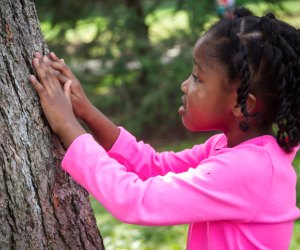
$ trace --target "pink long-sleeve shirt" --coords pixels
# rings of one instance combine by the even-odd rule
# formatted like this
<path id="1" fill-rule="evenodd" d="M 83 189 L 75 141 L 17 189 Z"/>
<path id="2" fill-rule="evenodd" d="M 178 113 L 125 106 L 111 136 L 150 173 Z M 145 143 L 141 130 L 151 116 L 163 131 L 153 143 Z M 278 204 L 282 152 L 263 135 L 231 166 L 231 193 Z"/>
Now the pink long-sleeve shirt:
<path id="1" fill-rule="evenodd" d="M 79 136 L 71 145 L 67 151 L 62 163 L 63 168 L 81 185 L 95 197 L 115 216 L 124 222 L 149 226 L 185 224 L 190 224 L 187 247 L 188 250 L 210 249 L 214 250 L 243 249 L 266 249 L 279 250 L 288 249 L 293 231 L 294 220 L 300 217 L 300 211 L 296 206 L 296 175 L 291 163 L 296 153 L 287 154 L 282 151 L 273 137 L 267 135 L 248 140 L 232 148 L 228 148 L 226 137 L 222 134 L 213 136 L 203 144 L 194 147 L 177 153 L 172 152 L 156 153 L 152 147 L 142 142 L 137 142 L 133 136 L 121 127 L 120 135 L 110 151 L 106 152 L 89 134 Z"/>

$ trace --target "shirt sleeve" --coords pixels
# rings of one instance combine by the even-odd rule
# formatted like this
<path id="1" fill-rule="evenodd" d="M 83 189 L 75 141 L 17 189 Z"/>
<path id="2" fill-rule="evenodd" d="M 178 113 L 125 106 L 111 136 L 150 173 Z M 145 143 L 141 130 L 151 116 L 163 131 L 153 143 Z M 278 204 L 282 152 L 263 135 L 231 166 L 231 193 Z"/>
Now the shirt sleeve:
<path id="1" fill-rule="evenodd" d="M 169 172 L 179 173 L 187 171 L 190 168 L 195 168 L 205 157 L 206 153 L 205 144 L 197 145 L 190 149 L 187 149 L 180 152 L 158 152 L 152 147 L 142 141 L 137 141 L 135 137 L 123 128 L 121 126 L 120 130 L 120 134 L 112 148 L 108 151 L 108 155 L 112 158 L 116 159 L 119 163 L 125 166 L 128 171 L 136 173 L 140 178 L 144 180 L 150 177 L 167 174 Z"/>
<path id="2" fill-rule="evenodd" d="M 62 163 L 63 168 L 81 185 L 97 199 L 109 211 L 120 220 L 128 223 L 144 225 L 172 225 L 214 220 L 232 220 L 246 222 L 250 221 L 267 194 L 270 179 L 268 174 L 254 175 L 256 170 L 250 171 L 244 166 L 235 167 L 239 163 L 233 164 L 230 155 L 212 157 L 202 162 L 200 166 L 179 174 L 169 173 L 164 176 L 151 177 L 143 181 L 136 173 L 127 172 L 126 168 L 117 161 L 109 157 L 104 149 L 90 135 L 86 134 L 78 137 L 71 145 L 67 151 Z"/>

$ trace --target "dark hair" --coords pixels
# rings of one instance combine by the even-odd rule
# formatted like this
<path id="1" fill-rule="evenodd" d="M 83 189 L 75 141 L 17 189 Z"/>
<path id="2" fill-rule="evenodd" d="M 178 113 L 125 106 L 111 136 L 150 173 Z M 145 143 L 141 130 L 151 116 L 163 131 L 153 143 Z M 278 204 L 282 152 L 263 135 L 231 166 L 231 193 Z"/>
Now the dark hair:
<path id="1" fill-rule="evenodd" d="M 229 82 L 239 81 L 240 85 L 237 91 L 237 102 L 240 106 L 247 123 L 248 117 L 258 115 L 248 113 L 246 104 L 249 93 L 253 93 L 263 104 L 263 108 L 259 115 L 262 122 L 270 125 L 275 123 L 278 125 L 277 142 L 286 152 L 290 152 L 292 148 L 298 145 L 300 140 L 300 42 L 300 32 L 295 28 L 277 19 L 271 13 L 261 17 L 254 16 L 248 9 L 242 8 L 237 8 L 234 12 L 234 18 L 230 19 L 222 19 L 209 29 L 205 35 L 213 39 L 207 39 L 209 45 L 214 47 L 211 58 L 216 58 L 217 63 L 223 67 Z"/>

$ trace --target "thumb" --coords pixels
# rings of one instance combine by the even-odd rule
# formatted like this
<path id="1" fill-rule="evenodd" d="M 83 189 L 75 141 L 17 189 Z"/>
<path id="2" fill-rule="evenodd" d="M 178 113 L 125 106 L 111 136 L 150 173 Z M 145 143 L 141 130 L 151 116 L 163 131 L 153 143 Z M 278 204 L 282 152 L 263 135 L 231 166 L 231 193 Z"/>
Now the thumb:
<path id="1" fill-rule="evenodd" d="M 70 105 L 72 105 L 71 102 L 71 86 L 72 82 L 73 81 L 69 80 L 64 84 L 63 91 L 64 89 L 64 94 Z"/>

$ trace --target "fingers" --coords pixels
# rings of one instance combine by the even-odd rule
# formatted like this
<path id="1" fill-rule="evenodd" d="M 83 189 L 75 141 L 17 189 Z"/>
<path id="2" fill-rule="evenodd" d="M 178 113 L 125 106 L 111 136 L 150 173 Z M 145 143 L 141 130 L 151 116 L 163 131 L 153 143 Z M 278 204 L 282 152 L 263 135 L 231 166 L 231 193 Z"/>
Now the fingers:
<path id="1" fill-rule="evenodd" d="M 72 72 L 69 68 L 65 63 L 63 59 L 59 59 L 55 54 L 56 53 L 51 52 L 49 55 L 49 56 L 52 61 L 51 60 L 51 65 L 54 69 L 58 71 L 67 77 L 72 78 L 74 78 L 75 77 Z"/>
<path id="2" fill-rule="evenodd" d="M 62 59 L 59 59 L 53 52 L 48 55 L 49 56 L 43 55 L 37 51 L 34 56 L 33 65 L 35 69 L 39 80 L 35 79 L 37 78 L 30 77 L 32 83 L 37 91 L 42 91 L 49 92 L 57 91 L 59 86 L 61 92 L 63 87 L 65 95 L 67 91 L 71 92 L 71 85 L 73 84 L 73 80 L 76 79 L 69 68 L 67 66 Z M 66 87 L 65 85 L 68 81 L 68 85 Z"/>
<path id="3" fill-rule="evenodd" d="M 63 63 L 65 63 L 64 59 L 62 59 L 58 58 L 54 52 L 50 52 L 49 54 L 49 58 L 53 61 Z"/>
<path id="4" fill-rule="evenodd" d="M 73 78 L 75 77 L 72 72 L 64 62 L 60 61 L 61 62 L 56 62 L 52 61 L 51 64 L 51 65 L 54 69 L 58 71 L 62 74 L 69 78 Z"/>
<path id="5" fill-rule="evenodd" d="M 32 85 L 37 92 L 39 96 L 41 96 L 45 93 L 45 89 L 42 84 L 38 81 L 34 75 L 30 75 L 29 79 L 32 84 Z"/>
<path id="6" fill-rule="evenodd" d="M 59 88 L 61 88 L 60 83 L 57 77 L 57 75 L 55 71 L 50 65 L 50 61 L 46 56 L 42 57 L 38 57 L 35 57 L 33 61 L 33 65 L 36 71 L 40 83 L 49 91 L 49 90 L 59 86 Z"/>
<path id="7" fill-rule="evenodd" d="M 65 83 L 63 90 L 64 90 L 64 94 L 67 100 L 72 107 L 71 98 L 71 86 L 72 82 L 73 81 L 69 80 Z"/>
<path id="8" fill-rule="evenodd" d="M 59 59 L 54 52 L 50 52 L 49 56 L 53 61 L 57 61 L 57 62 L 61 60 L 64 61 L 63 59 Z"/>
<path id="9" fill-rule="evenodd" d="M 69 78 L 68 78 L 62 74 L 58 73 L 57 76 L 58 79 L 62 86 L 64 86 L 65 83 L 69 80 L 71 79 Z"/>
<path id="10" fill-rule="evenodd" d="M 46 74 L 42 68 L 40 64 L 40 59 L 38 58 L 34 58 L 33 63 L 33 65 L 35 69 L 40 81 L 43 82 L 44 82 L 48 79 L 46 79 Z"/>
<path id="11" fill-rule="evenodd" d="M 38 52 L 36 52 L 34 56 L 35 56 L 35 58 L 41 59 L 42 58 L 42 54 Z"/>
<path id="12" fill-rule="evenodd" d="M 72 72 L 69 68 L 65 63 L 64 60 L 57 57 L 54 52 L 49 53 L 48 56 L 44 55 L 43 57 L 42 54 L 38 52 L 35 53 L 35 58 L 37 58 L 38 59 L 40 63 L 45 63 L 51 65 L 51 66 L 55 71 L 57 77 L 59 81 L 62 86 L 66 83 L 66 81 L 73 78 L 76 79 Z"/>

